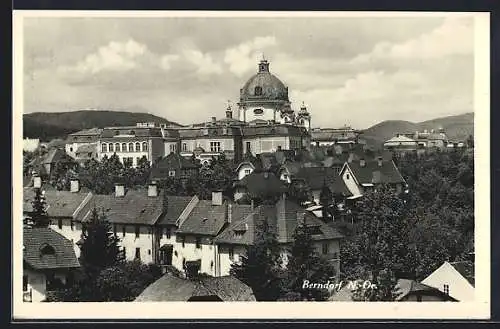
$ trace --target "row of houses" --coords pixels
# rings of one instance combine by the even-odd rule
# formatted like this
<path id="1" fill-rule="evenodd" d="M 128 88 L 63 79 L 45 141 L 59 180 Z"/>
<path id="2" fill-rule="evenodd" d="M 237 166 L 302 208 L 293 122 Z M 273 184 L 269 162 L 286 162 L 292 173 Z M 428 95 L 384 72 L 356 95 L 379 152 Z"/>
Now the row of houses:
<path id="1" fill-rule="evenodd" d="M 384 143 L 384 149 L 400 152 L 408 152 L 427 149 L 448 149 L 463 148 L 467 145 L 462 141 L 453 141 L 449 139 L 445 133 L 444 129 L 441 128 L 436 131 L 434 130 L 410 133 L 401 133 L 397 134 L 393 137 L 385 142 Z"/>

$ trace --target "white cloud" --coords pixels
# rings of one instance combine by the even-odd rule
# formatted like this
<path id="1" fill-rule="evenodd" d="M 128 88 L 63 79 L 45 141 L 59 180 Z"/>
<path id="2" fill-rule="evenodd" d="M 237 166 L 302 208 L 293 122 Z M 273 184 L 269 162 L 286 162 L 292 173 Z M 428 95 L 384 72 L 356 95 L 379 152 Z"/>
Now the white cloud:
<path id="1" fill-rule="evenodd" d="M 220 64 L 215 62 L 211 55 L 207 53 L 203 53 L 197 49 L 191 49 L 187 48 L 182 50 L 182 54 L 187 61 L 197 67 L 197 73 L 204 76 L 207 75 L 215 74 L 219 75 L 223 72 L 222 68 Z"/>
<path id="2" fill-rule="evenodd" d="M 465 55 L 472 54 L 474 48 L 473 41 L 473 22 L 471 18 L 457 17 L 447 17 L 440 26 L 430 32 L 400 43 L 383 42 L 377 43 L 370 53 L 362 54 L 354 58 L 351 63 L 356 64 L 371 62 L 375 60 L 406 59 L 435 59 L 445 57 L 451 55 Z"/>
<path id="3" fill-rule="evenodd" d="M 265 37 L 255 37 L 253 40 L 242 43 L 234 47 L 229 48 L 225 51 L 224 62 L 229 65 L 229 70 L 234 74 L 239 77 L 243 76 L 247 72 L 255 67 L 256 59 L 263 53 L 265 49 L 271 46 L 275 46 L 277 44 L 275 36 L 267 36 Z"/>
<path id="4" fill-rule="evenodd" d="M 160 60 L 160 66 L 163 70 L 167 70 L 166 71 L 171 69 L 171 63 L 180 59 L 180 57 L 179 55 L 171 54 L 166 54 L 168 55 L 163 55 Z"/>

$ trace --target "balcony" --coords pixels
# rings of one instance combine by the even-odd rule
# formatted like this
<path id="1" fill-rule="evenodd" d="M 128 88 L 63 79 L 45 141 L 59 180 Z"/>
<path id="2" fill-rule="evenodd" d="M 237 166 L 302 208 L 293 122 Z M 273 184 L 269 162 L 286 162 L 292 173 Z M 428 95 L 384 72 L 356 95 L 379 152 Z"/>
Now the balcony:
<path id="1" fill-rule="evenodd" d="M 27 291 L 23 291 L 23 302 L 32 302 L 32 291 L 31 289 Z"/>

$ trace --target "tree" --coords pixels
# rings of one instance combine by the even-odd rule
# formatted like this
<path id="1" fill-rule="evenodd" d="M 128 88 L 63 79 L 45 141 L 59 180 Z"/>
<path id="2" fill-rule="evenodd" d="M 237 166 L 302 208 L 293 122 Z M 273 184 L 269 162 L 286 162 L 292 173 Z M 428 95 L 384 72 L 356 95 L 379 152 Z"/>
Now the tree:
<path id="1" fill-rule="evenodd" d="M 323 220 L 327 220 L 332 217 L 333 214 L 332 214 L 330 210 L 330 206 L 332 205 L 333 197 L 332 193 L 330 189 L 325 182 L 320 193 L 319 201 L 322 206 L 322 214 Z"/>
<path id="2" fill-rule="evenodd" d="M 298 223 L 293 236 L 293 243 L 290 252 L 289 261 L 287 265 L 287 271 L 286 300 L 310 300 L 319 301 L 326 300 L 329 295 L 327 289 L 319 289 L 303 288 L 304 282 L 307 281 L 311 283 L 324 283 L 331 279 L 336 275 L 335 270 L 331 263 L 326 259 L 319 256 L 315 248 L 312 236 L 312 228 L 303 223 Z"/>
<path id="3" fill-rule="evenodd" d="M 29 215 L 30 219 L 29 221 L 32 226 L 37 227 L 49 227 L 51 222 L 46 210 L 47 208 L 46 202 L 44 194 L 46 193 L 39 188 L 35 188 L 35 193 L 33 201 L 31 202 L 32 206 L 32 210 Z"/>
<path id="4" fill-rule="evenodd" d="M 119 239 L 112 231 L 111 225 L 107 220 L 104 213 L 100 216 L 96 208 L 93 208 L 89 222 L 82 224 L 82 238 L 79 245 L 81 250 L 80 257 L 80 263 L 85 270 L 91 277 L 95 277 L 99 272 L 105 268 L 119 264 L 123 259 L 123 254 L 119 247 Z"/>
<path id="5" fill-rule="evenodd" d="M 282 282 L 283 270 L 282 263 L 281 250 L 276 235 L 272 230 L 267 220 L 258 223 L 256 230 L 256 238 L 254 243 L 248 247 L 246 256 L 242 258 L 240 263 L 232 263 L 230 273 L 252 288 L 257 301 L 276 301 L 283 294 Z"/>
<path id="6" fill-rule="evenodd" d="M 364 195 L 363 199 L 358 205 L 354 215 L 358 226 L 357 234 L 349 238 L 341 247 L 341 265 L 344 278 L 350 280 L 360 279 L 369 280 L 376 285 L 377 289 L 368 289 L 363 292 L 362 300 L 393 300 L 392 291 L 397 279 L 402 276 L 414 278 L 417 262 L 415 253 L 409 244 L 409 231 L 410 225 L 408 213 L 408 207 L 392 188 L 383 185 L 377 192 L 373 191 Z"/>
<path id="7" fill-rule="evenodd" d="M 289 186 L 289 199 L 300 205 L 307 201 L 310 201 L 311 199 L 310 189 L 306 183 L 300 180 L 294 180 Z"/>

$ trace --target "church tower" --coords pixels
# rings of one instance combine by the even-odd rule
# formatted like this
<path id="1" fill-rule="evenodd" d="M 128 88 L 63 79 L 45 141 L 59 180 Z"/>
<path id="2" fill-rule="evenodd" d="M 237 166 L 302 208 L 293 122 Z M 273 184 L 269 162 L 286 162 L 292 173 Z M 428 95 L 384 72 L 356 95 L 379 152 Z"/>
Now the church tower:
<path id="1" fill-rule="evenodd" d="M 311 116 L 308 111 L 304 103 L 304 101 L 298 113 L 296 120 L 297 120 L 296 123 L 300 126 L 301 126 L 305 127 L 308 131 L 309 132 L 311 128 Z"/>

